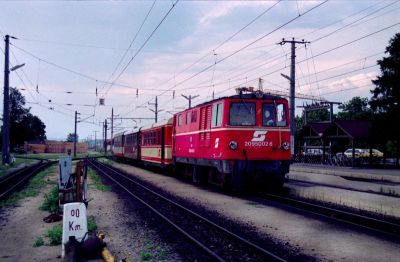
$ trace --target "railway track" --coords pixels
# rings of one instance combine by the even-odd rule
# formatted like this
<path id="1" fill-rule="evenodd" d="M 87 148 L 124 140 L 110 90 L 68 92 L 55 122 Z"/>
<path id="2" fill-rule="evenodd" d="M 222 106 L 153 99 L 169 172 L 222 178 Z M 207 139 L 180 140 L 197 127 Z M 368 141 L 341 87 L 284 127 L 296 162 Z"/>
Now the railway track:
<path id="1" fill-rule="evenodd" d="M 150 189 L 135 179 L 118 169 L 100 162 L 93 160 L 88 160 L 88 164 L 98 173 L 105 176 L 116 184 L 134 198 L 150 209 L 167 223 L 178 231 L 207 254 L 212 259 L 218 261 L 285 261 L 285 259 L 267 250 L 260 246 L 249 241 L 185 207 L 166 197 Z"/>
<path id="2" fill-rule="evenodd" d="M 35 164 L 27 166 L 23 168 L 17 170 L 1 177 L 0 178 L 0 200 L 6 199 L 10 195 L 15 191 L 23 186 L 30 178 L 38 173 L 42 170 L 56 162 L 57 161 L 44 161 L 42 160 Z"/>
<path id="3" fill-rule="evenodd" d="M 310 181 L 305 181 L 297 179 L 291 179 L 290 178 L 289 183 L 293 182 L 295 186 L 297 184 L 314 185 L 324 187 L 346 190 L 356 192 L 372 194 L 376 195 L 393 197 L 400 198 L 400 195 L 393 194 L 382 192 L 377 192 L 366 189 L 366 190 L 351 188 L 353 187 L 349 187 L 337 185 L 332 185 L 327 183 L 323 183 Z M 398 184 L 396 183 L 392 183 L 396 185 Z"/>
<path id="4" fill-rule="evenodd" d="M 400 224 L 379 219 L 368 216 L 362 215 L 355 213 L 325 206 L 285 196 L 269 193 L 260 193 L 257 195 L 263 199 L 271 200 L 276 202 L 281 203 L 294 208 L 309 212 L 342 222 L 349 224 L 355 225 L 362 228 L 386 234 L 396 238 L 400 238 Z"/>

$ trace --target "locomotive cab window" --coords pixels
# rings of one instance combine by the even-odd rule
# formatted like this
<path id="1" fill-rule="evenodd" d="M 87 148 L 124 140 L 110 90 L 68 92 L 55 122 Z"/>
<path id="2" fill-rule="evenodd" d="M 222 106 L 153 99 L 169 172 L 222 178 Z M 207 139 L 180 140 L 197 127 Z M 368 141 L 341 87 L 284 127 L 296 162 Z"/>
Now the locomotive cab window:
<path id="1" fill-rule="evenodd" d="M 277 104 L 276 108 L 277 112 L 277 121 L 276 125 L 279 126 L 284 127 L 282 126 L 287 126 L 286 115 L 286 108 L 284 104 Z"/>
<path id="2" fill-rule="evenodd" d="M 266 103 L 264 104 L 263 105 L 263 113 L 262 118 L 263 126 L 276 126 L 276 113 L 275 104 L 271 103 Z"/>
<path id="3" fill-rule="evenodd" d="M 214 105 L 213 103 L 212 114 L 212 127 L 220 127 L 222 124 L 222 112 L 223 104 L 221 103 L 215 103 Z"/>
<path id="4" fill-rule="evenodd" d="M 230 119 L 229 124 L 235 126 L 254 126 L 256 123 L 256 107 L 255 103 L 231 103 L 230 108 Z"/>

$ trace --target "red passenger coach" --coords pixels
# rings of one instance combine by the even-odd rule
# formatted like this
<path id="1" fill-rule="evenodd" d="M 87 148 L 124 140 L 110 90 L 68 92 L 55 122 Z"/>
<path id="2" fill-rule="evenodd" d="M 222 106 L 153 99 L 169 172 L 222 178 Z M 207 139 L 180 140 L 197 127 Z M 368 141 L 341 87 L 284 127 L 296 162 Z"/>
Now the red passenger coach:
<path id="1" fill-rule="evenodd" d="M 125 138 L 124 133 L 120 133 L 120 134 L 115 135 L 113 139 L 112 140 L 112 152 L 115 157 L 119 158 L 123 158 L 124 156 L 124 140 Z"/>
<path id="2" fill-rule="evenodd" d="M 138 132 L 134 133 L 130 133 L 125 135 L 124 142 L 124 157 L 128 159 L 136 160 L 140 160 L 140 133 Z"/>
<path id="3" fill-rule="evenodd" d="M 141 160 L 145 163 L 148 162 L 162 166 L 172 164 L 172 118 L 164 123 L 157 123 L 150 126 L 142 128 L 140 131 L 141 142 L 140 155 Z"/>
<path id="4" fill-rule="evenodd" d="M 271 186 L 282 186 L 285 175 L 289 171 L 290 155 L 290 133 L 287 100 L 281 97 L 255 92 L 246 94 L 242 94 L 218 99 L 208 102 L 174 115 L 174 141 L 173 154 L 176 165 L 193 173 L 193 178 L 195 182 L 207 181 L 236 188 L 240 188 L 252 181 L 265 182 Z"/>

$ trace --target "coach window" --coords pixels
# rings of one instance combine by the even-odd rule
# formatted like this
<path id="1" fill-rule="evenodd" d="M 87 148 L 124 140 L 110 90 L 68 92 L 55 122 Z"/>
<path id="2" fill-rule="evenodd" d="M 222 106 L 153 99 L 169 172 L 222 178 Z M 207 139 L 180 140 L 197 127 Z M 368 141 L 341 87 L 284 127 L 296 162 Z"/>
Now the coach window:
<path id="1" fill-rule="evenodd" d="M 180 114 L 178 117 L 178 126 L 181 126 L 183 122 L 183 114 Z"/>
<path id="2" fill-rule="evenodd" d="M 191 123 L 193 123 L 197 122 L 197 111 L 195 110 L 193 110 L 191 114 Z"/>
<path id="3" fill-rule="evenodd" d="M 235 126 L 254 126 L 256 123 L 256 105 L 253 103 L 247 103 L 241 102 L 243 103 L 231 103 L 230 108 L 230 119 L 229 124 Z"/>
<path id="4" fill-rule="evenodd" d="M 191 112 L 186 112 L 186 124 L 190 124 L 191 118 Z"/>
<path id="5" fill-rule="evenodd" d="M 277 126 L 282 126 L 280 127 L 287 126 L 286 117 L 286 109 L 285 104 L 277 104 L 276 108 L 277 110 Z"/>
<path id="6" fill-rule="evenodd" d="M 221 103 L 215 103 L 214 105 L 213 103 L 212 116 L 212 127 L 218 127 L 222 125 L 222 112 L 223 104 Z"/>
<path id="7" fill-rule="evenodd" d="M 263 121 L 262 121 L 264 126 L 275 126 L 276 124 L 276 115 L 275 104 L 273 103 L 267 103 L 263 104 L 263 115 L 262 117 Z"/>

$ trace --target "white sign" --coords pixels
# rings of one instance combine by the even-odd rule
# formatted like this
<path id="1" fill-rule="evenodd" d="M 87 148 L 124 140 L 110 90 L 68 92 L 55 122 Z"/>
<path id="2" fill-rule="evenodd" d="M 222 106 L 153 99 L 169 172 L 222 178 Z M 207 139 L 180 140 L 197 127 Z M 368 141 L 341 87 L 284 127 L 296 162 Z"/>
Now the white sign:
<path id="1" fill-rule="evenodd" d="M 77 202 L 73 203 L 69 203 L 63 205 L 63 223 L 62 246 L 62 258 L 65 254 L 65 245 L 68 241 L 70 236 L 75 236 L 77 241 L 81 241 L 87 232 L 87 224 L 86 207 L 84 203 Z"/>
<path id="2" fill-rule="evenodd" d="M 59 188 L 65 188 L 71 173 L 72 173 L 72 167 L 71 156 L 61 156 L 59 160 L 59 169 L 60 173 L 59 182 Z"/>

